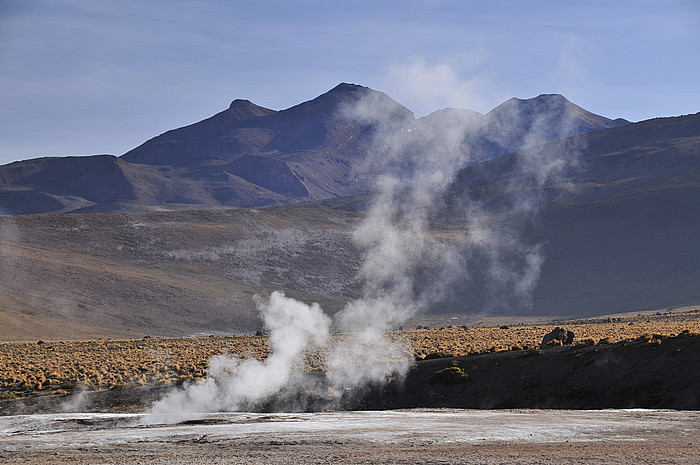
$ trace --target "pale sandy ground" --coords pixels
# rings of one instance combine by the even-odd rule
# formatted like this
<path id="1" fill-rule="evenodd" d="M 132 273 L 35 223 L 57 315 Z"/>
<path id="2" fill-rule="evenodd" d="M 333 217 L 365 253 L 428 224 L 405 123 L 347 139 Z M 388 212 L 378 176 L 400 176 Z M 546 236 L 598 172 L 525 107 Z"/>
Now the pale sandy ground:
<path id="1" fill-rule="evenodd" d="M 59 414 L 0 417 L 0 463 L 25 464 L 273 464 L 323 463 L 344 464 L 473 464 L 700 464 L 700 412 L 674 411 L 570 411 L 517 410 L 485 411 L 444 409 L 373 412 L 334 412 L 303 414 L 262 414 L 240 413 L 208 414 L 186 424 L 170 425 L 147 425 L 149 419 L 141 415 L 111 414 Z"/>

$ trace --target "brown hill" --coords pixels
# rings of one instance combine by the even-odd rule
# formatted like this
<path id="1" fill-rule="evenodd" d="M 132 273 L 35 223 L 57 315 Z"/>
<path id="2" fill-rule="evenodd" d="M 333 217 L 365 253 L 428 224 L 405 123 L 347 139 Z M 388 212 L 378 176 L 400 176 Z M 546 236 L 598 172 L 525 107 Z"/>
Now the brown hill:
<path id="1" fill-rule="evenodd" d="M 218 210 L 130 214 L 114 213 L 97 214 L 0 216 L 0 340 L 113 337 L 151 335 L 234 334 L 261 329 L 252 296 L 257 293 L 267 294 L 276 288 L 307 301 L 318 301 L 329 311 L 334 311 L 356 291 L 355 273 L 361 256 L 350 242 L 350 232 L 358 217 L 355 213 L 325 211 L 320 209 L 294 209 L 277 207 L 261 210 Z"/>

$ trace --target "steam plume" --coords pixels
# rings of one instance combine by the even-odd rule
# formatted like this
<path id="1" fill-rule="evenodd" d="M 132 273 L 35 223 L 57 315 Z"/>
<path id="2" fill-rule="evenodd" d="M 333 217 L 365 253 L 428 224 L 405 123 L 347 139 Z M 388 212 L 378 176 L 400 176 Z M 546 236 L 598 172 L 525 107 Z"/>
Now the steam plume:
<path id="1" fill-rule="evenodd" d="M 317 304 L 309 305 L 287 297 L 282 292 L 273 292 L 268 299 L 257 298 L 257 305 L 266 327 L 270 332 L 270 346 L 273 353 L 265 360 L 248 359 L 242 360 L 223 355 L 210 359 L 209 375 L 206 379 L 172 392 L 154 405 L 147 423 L 170 423 L 187 419 L 198 413 L 227 410 L 232 411 L 256 408 L 258 404 L 279 391 L 293 379 L 302 384 L 300 370 L 296 370 L 304 352 L 312 344 L 323 345 L 327 343 L 330 321 Z"/>
<path id="2" fill-rule="evenodd" d="M 544 245 L 529 240 L 523 230 L 535 220 L 545 201 L 547 186 L 562 184 L 568 170 L 576 164 L 577 157 L 569 153 L 530 148 L 514 159 L 515 174 L 501 181 L 497 199 L 476 195 L 467 188 L 459 195 L 454 192 L 458 170 L 481 156 L 470 152 L 464 139 L 479 124 L 469 118 L 418 120 L 396 109 L 395 103 L 368 91 L 357 103 L 342 109 L 345 115 L 374 128 L 372 163 L 381 175 L 376 178 L 376 193 L 366 216 L 354 233 L 354 240 L 365 252 L 360 274 L 363 285 L 362 297 L 351 302 L 330 321 L 317 304 L 308 305 L 275 292 L 267 299 L 256 300 L 270 337 L 272 355 L 264 362 L 220 356 L 211 360 L 209 378 L 173 392 L 155 404 L 149 422 L 177 421 L 201 412 L 258 408 L 277 395 L 299 400 L 301 392 L 315 389 L 326 406 L 336 406 L 343 393 L 405 375 L 410 361 L 409 349 L 387 338 L 386 332 L 449 297 L 455 286 L 482 290 L 489 298 L 478 303 L 482 308 L 474 309 L 474 302 L 462 302 L 463 309 L 481 310 L 512 305 L 528 305 L 544 259 Z M 327 370 L 323 380 L 303 373 L 299 364 L 305 351 L 313 347 L 323 351 Z M 451 232 L 449 240 L 436 236 L 436 211 L 452 214 L 461 228 Z M 532 140 L 525 140 L 523 145 L 534 146 L 541 140 L 541 131 L 557 130 L 535 120 Z M 340 341 L 329 342 L 330 327 L 347 333 Z M 306 403 L 288 404 L 283 408 L 309 408 Z"/>

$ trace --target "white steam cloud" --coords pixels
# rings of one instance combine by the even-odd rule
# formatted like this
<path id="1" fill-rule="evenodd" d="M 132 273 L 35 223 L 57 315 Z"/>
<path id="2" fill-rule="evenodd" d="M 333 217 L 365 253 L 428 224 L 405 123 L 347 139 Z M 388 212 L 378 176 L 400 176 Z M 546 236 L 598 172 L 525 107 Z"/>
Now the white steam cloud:
<path id="1" fill-rule="evenodd" d="M 267 299 L 256 300 L 270 338 L 272 355 L 264 361 L 240 360 L 222 355 L 211 360 L 208 378 L 172 392 L 154 405 L 148 423 L 175 422 L 206 412 L 225 410 L 338 408 L 350 393 L 405 376 L 411 360 L 408 348 L 388 338 L 386 331 L 402 324 L 410 318 L 456 295 L 454 288 L 472 288 L 489 297 L 476 303 L 469 300 L 461 303 L 463 310 L 482 311 L 514 304 L 527 305 L 538 280 L 544 257 L 544 245 L 528 240 L 523 231 L 537 218 L 551 185 L 562 185 L 569 169 L 576 164 L 576 149 L 559 153 L 531 147 L 510 163 L 516 168 L 496 183 L 500 192 L 495 196 L 471 191 L 471 184 L 459 189 L 458 170 L 481 158 L 481 153 L 471 153 L 466 140 L 477 129 L 484 131 L 484 123 L 467 116 L 414 119 L 413 115 L 382 94 L 368 91 L 358 103 L 341 109 L 346 115 L 375 130 L 370 164 L 379 175 L 371 207 L 353 236 L 365 254 L 360 274 L 363 285 L 362 297 L 350 303 L 331 321 L 317 304 L 308 305 L 275 292 Z M 304 373 L 304 354 L 315 349 L 324 355 L 325 373 Z M 544 121 L 531 121 L 533 137 L 522 140 L 525 147 L 540 143 L 543 132 L 560 131 Z M 449 215 L 455 227 L 447 235 L 437 234 L 436 219 Z M 438 68 L 432 76 L 449 85 L 456 77 L 446 68 Z M 423 85 L 430 74 L 420 65 L 416 78 Z M 344 337 L 330 337 L 331 330 L 343 332 Z M 492 134 L 492 140 L 498 140 L 499 134 Z"/>
<path id="2" fill-rule="evenodd" d="M 382 78 L 387 88 L 392 88 L 392 94 L 398 101 L 408 103 L 409 107 L 421 115 L 433 111 L 437 108 L 453 107 L 464 108 L 481 108 L 501 96 L 495 96 L 484 70 L 483 64 L 487 59 L 487 53 L 483 47 L 477 47 L 456 57 L 440 61 L 430 61 L 423 58 L 417 58 L 391 63 L 384 71 Z"/>
<path id="3" fill-rule="evenodd" d="M 248 359 L 242 360 L 223 355 L 212 358 L 209 365 L 209 376 L 204 380 L 188 385 L 185 389 L 173 391 L 155 404 L 147 421 L 151 423 L 168 423 L 181 421 L 190 418 L 198 413 L 226 410 L 232 411 L 256 408 L 258 404 L 287 387 L 292 380 L 303 385 L 301 380 L 293 377 L 301 372 L 296 370 L 303 359 L 303 354 L 312 344 L 325 345 L 328 341 L 330 321 L 317 304 L 309 305 L 287 297 L 282 292 L 273 292 L 267 300 L 258 297 L 257 304 L 266 328 L 270 331 L 270 345 L 272 353 L 266 360 Z"/>

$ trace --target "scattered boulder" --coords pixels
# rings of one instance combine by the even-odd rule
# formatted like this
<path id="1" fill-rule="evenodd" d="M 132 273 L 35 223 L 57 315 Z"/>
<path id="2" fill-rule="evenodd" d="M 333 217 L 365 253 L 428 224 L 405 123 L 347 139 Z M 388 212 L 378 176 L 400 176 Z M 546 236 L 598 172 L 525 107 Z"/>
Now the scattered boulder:
<path id="1" fill-rule="evenodd" d="M 557 327 L 549 333 L 544 336 L 540 347 L 543 348 L 549 345 L 572 345 L 574 338 L 574 334 L 573 332 L 560 327 Z"/>

